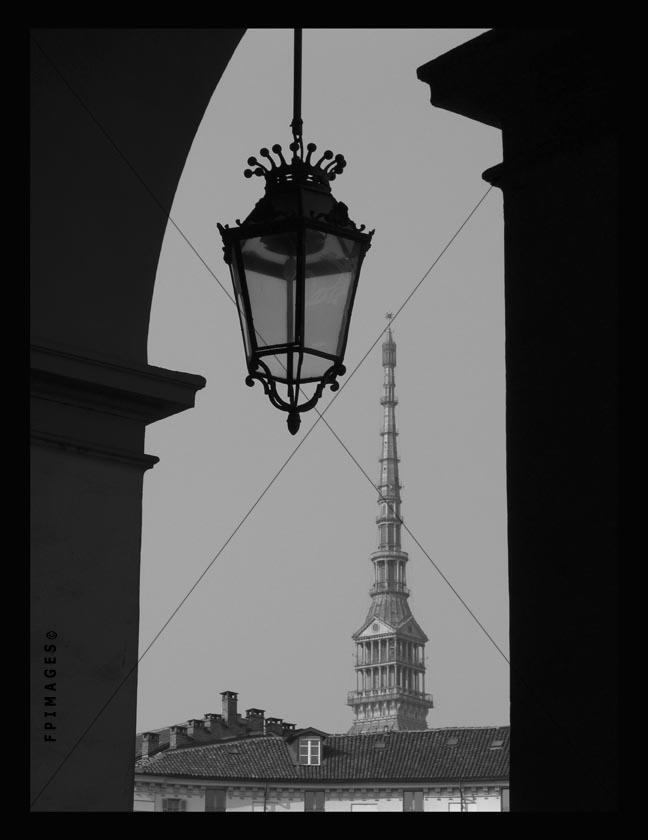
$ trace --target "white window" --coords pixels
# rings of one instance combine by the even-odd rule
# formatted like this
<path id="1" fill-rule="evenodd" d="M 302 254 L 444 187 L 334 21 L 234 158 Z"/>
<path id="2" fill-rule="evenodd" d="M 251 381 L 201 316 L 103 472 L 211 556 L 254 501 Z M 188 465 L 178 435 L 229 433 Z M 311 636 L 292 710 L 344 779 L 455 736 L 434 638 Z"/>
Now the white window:
<path id="1" fill-rule="evenodd" d="M 321 747 L 320 738 L 300 738 L 299 745 L 299 764 L 310 765 L 320 765 L 321 757 Z"/>
<path id="2" fill-rule="evenodd" d="M 163 812 L 186 812 L 186 802 L 184 799 L 174 798 L 164 798 L 162 804 L 162 808 Z"/>

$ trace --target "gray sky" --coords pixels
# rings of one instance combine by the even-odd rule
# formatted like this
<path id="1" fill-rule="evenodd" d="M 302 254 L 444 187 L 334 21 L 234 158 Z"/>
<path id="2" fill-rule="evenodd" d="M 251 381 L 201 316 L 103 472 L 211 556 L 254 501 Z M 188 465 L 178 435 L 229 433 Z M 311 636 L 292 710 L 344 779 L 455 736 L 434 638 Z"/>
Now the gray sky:
<path id="1" fill-rule="evenodd" d="M 153 729 L 220 710 L 219 691 L 238 690 L 241 711 L 253 706 L 291 722 L 344 733 L 352 722 L 345 693 L 355 687 L 352 634 L 366 618 L 372 574 L 369 556 L 376 546 L 376 494 L 323 423 L 318 425 L 139 666 L 138 730 Z M 506 539 L 503 236 L 501 193 L 493 191 L 393 324 L 399 354 L 396 375 L 404 521 L 508 655 L 508 608 Z M 345 155 L 348 167 L 333 184 L 334 196 L 348 205 L 352 220 L 377 229 L 360 277 L 346 355 L 350 372 L 385 326 L 384 312 L 396 311 L 487 188 L 481 171 L 501 161 L 501 132 L 429 105 L 429 88 L 416 78 L 417 67 L 485 31 L 478 29 L 308 29 L 304 31 L 303 104 L 304 140 Z M 141 591 L 141 650 L 145 648 L 318 416 L 306 413 L 296 438 L 287 433 L 285 414 L 271 407 L 259 384 L 248 389 L 240 328 L 234 306 L 173 227 L 168 226 L 158 268 L 149 339 L 149 363 L 206 376 L 195 409 L 152 425 L 147 432 L 146 451 L 162 459 L 145 477 Z M 172 216 L 229 292 L 232 288 L 216 224 L 246 217 L 262 193 L 263 178 L 244 179 L 247 158 L 264 146 L 289 145 L 292 102 L 292 31 L 252 29 L 245 34 L 213 96 L 192 147 L 173 203 Z M 413 541 L 405 534 L 412 613 L 428 636 L 426 687 L 435 697 L 428 726 L 506 724 L 509 718 L 507 665 Z M 379 343 L 325 416 L 374 481 L 378 478 L 382 369 Z M 318 407 L 323 410 L 334 394 L 327 390 Z"/>

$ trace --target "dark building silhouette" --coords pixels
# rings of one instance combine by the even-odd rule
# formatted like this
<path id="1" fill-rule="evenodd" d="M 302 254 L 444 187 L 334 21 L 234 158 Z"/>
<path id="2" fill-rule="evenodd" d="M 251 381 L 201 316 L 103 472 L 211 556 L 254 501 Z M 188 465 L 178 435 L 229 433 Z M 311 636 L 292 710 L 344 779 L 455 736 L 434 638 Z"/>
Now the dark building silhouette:
<path id="1" fill-rule="evenodd" d="M 430 85 L 431 104 L 502 129 L 504 162 L 483 173 L 485 179 L 503 190 L 505 233 L 506 380 L 507 466 L 511 665 L 511 811 L 616 811 L 617 746 L 616 733 L 617 634 L 616 629 L 617 532 L 617 124 L 613 83 L 614 33 L 601 29 L 541 29 L 495 29 L 418 68 L 418 78 Z"/>
<path id="2" fill-rule="evenodd" d="M 130 811 L 132 802 L 138 635 L 142 473 L 158 460 L 144 453 L 145 425 L 193 406 L 195 393 L 206 384 L 203 377 L 149 366 L 146 354 L 149 316 L 157 263 L 172 201 L 190 146 L 217 83 L 243 33 L 243 29 L 32 29 L 31 84 L 31 471 L 31 737 L 32 809 L 39 811 Z M 88 730 L 89 725 L 130 672 L 131 676 Z"/>

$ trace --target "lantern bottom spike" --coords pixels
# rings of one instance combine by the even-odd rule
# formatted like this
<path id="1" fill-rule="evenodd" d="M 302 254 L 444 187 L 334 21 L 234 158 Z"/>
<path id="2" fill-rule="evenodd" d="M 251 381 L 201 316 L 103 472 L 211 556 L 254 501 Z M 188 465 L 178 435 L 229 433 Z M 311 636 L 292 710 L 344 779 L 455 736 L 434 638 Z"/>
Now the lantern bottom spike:
<path id="1" fill-rule="evenodd" d="M 295 435 L 299 429 L 301 424 L 301 419 L 299 413 L 295 411 L 291 411 L 288 416 L 287 423 L 288 429 L 292 435 Z"/>

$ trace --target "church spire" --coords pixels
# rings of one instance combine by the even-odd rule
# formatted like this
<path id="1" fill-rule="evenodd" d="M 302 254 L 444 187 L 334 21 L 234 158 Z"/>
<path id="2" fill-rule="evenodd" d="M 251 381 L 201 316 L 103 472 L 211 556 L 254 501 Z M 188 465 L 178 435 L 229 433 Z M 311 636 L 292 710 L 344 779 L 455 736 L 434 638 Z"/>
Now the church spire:
<path id="1" fill-rule="evenodd" d="M 401 503 L 397 448 L 397 435 L 395 413 L 397 402 L 395 395 L 396 346 L 390 324 L 386 331 L 386 338 L 382 346 L 382 359 L 384 372 L 383 393 L 380 401 L 383 408 L 382 442 L 380 462 L 380 475 L 377 487 L 379 492 L 378 539 L 378 550 L 399 551 L 401 547 L 401 526 L 400 511 Z M 391 324 L 392 314 L 387 312 L 386 316 Z"/>
<path id="2" fill-rule="evenodd" d="M 378 548 L 371 556 L 374 572 L 374 582 L 370 590 L 371 605 L 365 622 L 353 636 L 356 646 L 356 669 L 357 689 L 348 694 L 348 704 L 353 708 L 355 719 L 350 731 L 354 734 L 388 729 L 403 730 L 425 730 L 427 711 L 432 705 L 431 696 L 425 693 L 425 661 L 424 648 L 427 638 L 413 617 L 408 604 L 409 591 L 406 584 L 407 553 L 401 548 L 401 504 L 395 408 L 398 402 L 395 395 L 396 344 L 391 329 L 392 314 L 387 313 L 389 324 L 382 347 L 383 391 L 380 402 L 383 410 L 382 438 L 378 492 Z"/>

